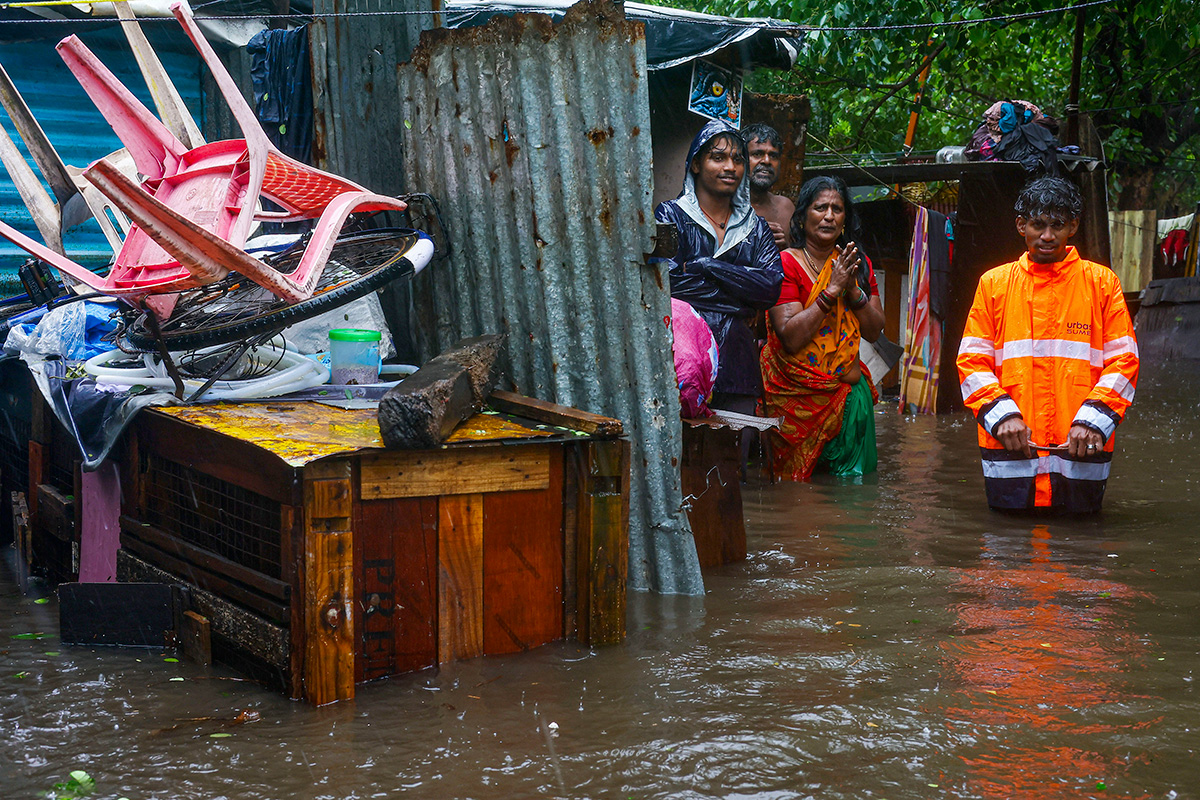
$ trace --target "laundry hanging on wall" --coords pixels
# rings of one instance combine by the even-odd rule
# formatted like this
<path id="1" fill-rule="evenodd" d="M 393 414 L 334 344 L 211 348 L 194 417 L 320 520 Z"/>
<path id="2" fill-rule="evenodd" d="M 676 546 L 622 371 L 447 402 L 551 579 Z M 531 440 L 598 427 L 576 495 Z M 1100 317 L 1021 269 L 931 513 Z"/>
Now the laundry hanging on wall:
<path id="1" fill-rule="evenodd" d="M 929 230 L 932 214 L 926 209 L 918 206 L 915 216 L 909 267 L 910 285 L 904 356 L 901 363 L 899 409 L 901 413 L 936 414 L 943 322 L 933 314 L 931 306 L 931 241 Z M 938 249 L 946 247 L 944 234 L 939 239 Z M 944 217 L 938 224 L 944 229 Z"/>

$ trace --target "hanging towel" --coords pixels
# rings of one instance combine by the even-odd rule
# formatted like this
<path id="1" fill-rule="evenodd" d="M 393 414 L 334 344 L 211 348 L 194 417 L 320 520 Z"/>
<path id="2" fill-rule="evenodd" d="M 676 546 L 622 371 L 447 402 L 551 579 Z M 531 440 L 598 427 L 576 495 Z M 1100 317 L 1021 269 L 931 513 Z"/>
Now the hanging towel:
<path id="1" fill-rule="evenodd" d="M 942 323 L 931 312 L 930 304 L 929 213 L 926 208 L 917 207 L 910 258 L 910 285 L 905 352 L 901 367 L 899 409 L 902 414 L 907 412 L 932 414 L 936 412 L 938 377 L 942 331 Z"/>

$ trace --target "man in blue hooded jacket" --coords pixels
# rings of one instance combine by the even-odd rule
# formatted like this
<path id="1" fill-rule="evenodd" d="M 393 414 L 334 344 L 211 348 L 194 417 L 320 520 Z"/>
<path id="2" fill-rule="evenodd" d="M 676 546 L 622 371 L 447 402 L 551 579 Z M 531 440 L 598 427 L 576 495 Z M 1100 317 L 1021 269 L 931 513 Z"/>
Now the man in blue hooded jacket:
<path id="1" fill-rule="evenodd" d="M 780 256 L 768 223 L 753 211 L 746 174 L 747 146 L 734 128 L 716 120 L 705 125 L 690 146 L 683 191 L 677 199 L 660 203 L 655 214 L 657 222 L 676 225 L 678 233 L 678 251 L 670 261 L 671 296 L 689 303 L 707 321 L 719 347 L 719 364 L 711 407 L 752 414 L 762 390 L 756 338 L 752 328 L 756 317 L 777 303 L 783 278 Z"/>

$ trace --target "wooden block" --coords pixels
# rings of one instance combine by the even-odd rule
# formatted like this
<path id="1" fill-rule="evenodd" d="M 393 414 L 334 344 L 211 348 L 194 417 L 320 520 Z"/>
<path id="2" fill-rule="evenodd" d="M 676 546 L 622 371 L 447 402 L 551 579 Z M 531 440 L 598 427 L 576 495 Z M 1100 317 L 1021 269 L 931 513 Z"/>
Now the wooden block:
<path id="1" fill-rule="evenodd" d="M 522 444 L 506 446 L 463 447 L 420 452 L 365 453 L 361 460 L 361 494 L 364 499 L 437 496 L 520 490 L 545 489 L 549 484 L 549 454 L 552 447 L 542 444 Z"/>
<path id="2" fill-rule="evenodd" d="M 361 681 L 423 669 L 437 664 L 438 503 L 435 497 L 363 501 L 358 505 L 355 526 L 356 583 L 358 594 L 356 680 Z"/>
<path id="3" fill-rule="evenodd" d="M 183 653 L 186 658 L 202 666 L 208 667 L 212 665 L 211 629 L 209 620 L 201 615 L 193 611 L 185 611 L 183 617 L 180 638 Z"/>
<path id="4" fill-rule="evenodd" d="M 441 444 L 459 423 L 476 412 L 480 406 L 475 402 L 468 372 L 457 364 L 450 362 L 431 362 L 400 382 L 383 396 L 378 407 L 378 420 L 382 439 L 386 447 L 400 449 L 426 449 Z"/>
<path id="5" fill-rule="evenodd" d="M 628 553 L 628 512 L 630 444 L 625 440 L 591 441 L 586 447 L 586 468 L 580 487 L 578 549 L 579 580 L 577 605 L 579 636 L 586 645 L 619 644 L 625 637 L 625 601 Z"/>
<path id="6" fill-rule="evenodd" d="M 598 437 L 619 436 L 623 433 L 622 422 L 619 420 L 540 400 L 505 391 L 498 390 L 493 392 L 488 401 L 489 405 L 497 411 L 527 418 L 546 424 L 564 427 L 584 432 Z"/>
<path id="7" fill-rule="evenodd" d="M 550 486 L 540 491 L 506 492 L 488 494 L 483 496 L 484 652 L 489 655 L 523 651 L 561 638 L 563 622 L 563 534 L 562 449 L 556 449 L 552 455 Z"/>
<path id="8" fill-rule="evenodd" d="M 314 510 L 322 513 L 330 510 L 321 504 L 329 492 L 328 487 L 317 488 L 319 484 L 331 479 L 305 480 L 304 486 L 305 576 L 305 623 L 304 695 L 312 704 L 321 705 L 354 697 L 355 673 L 354 631 L 355 627 L 354 600 L 355 596 L 353 541 L 349 518 L 316 516 Z M 345 479 L 346 493 L 350 492 L 349 481 Z"/>
<path id="9" fill-rule="evenodd" d="M 491 334 L 460 340 L 449 349 L 431 360 L 430 364 L 445 362 L 458 365 L 467 371 L 470 380 L 474 402 L 481 407 L 492 393 L 500 378 L 501 359 L 506 338 L 505 334 Z"/>
<path id="10" fill-rule="evenodd" d="M 443 497 L 439 499 L 438 548 L 438 663 L 480 656 L 483 651 L 483 502 L 480 494 Z"/>

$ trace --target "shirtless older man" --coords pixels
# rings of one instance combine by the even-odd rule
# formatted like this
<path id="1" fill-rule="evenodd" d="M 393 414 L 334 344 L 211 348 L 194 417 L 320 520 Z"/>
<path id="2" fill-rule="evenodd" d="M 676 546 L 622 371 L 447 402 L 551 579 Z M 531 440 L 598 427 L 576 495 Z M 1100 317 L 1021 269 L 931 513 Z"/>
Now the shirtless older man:
<path id="1" fill-rule="evenodd" d="M 767 221 L 778 249 L 782 251 L 789 246 L 789 228 L 794 209 L 794 203 L 782 195 L 774 194 L 769 191 L 778 180 L 782 153 L 782 140 L 777 131 L 765 124 L 759 123 L 748 126 L 741 132 L 748 149 L 748 159 L 747 170 L 749 178 L 751 204 L 755 212 Z"/>

